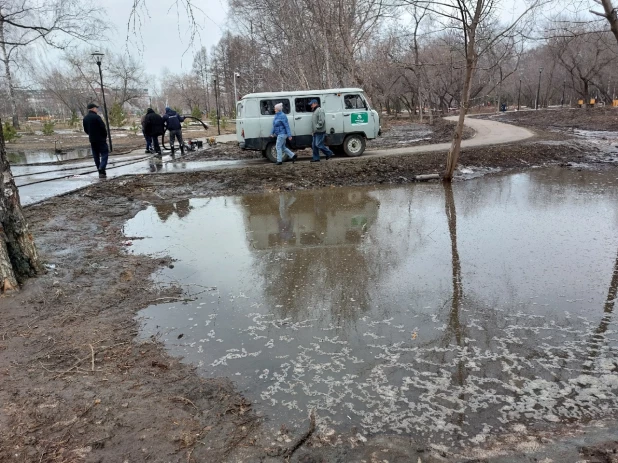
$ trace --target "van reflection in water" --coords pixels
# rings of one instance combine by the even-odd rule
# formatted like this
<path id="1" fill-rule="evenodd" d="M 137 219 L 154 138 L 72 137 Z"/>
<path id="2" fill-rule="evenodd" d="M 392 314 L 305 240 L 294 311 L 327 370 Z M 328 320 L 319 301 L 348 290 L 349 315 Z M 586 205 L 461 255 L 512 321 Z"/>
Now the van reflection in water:
<path id="1" fill-rule="evenodd" d="M 272 248 L 290 248 L 312 246 L 333 246 L 351 244 L 360 244 L 364 233 L 376 220 L 380 202 L 365 192 L 354 191 L 343 194 L 336 191 L 327 190 L 322 192 L 283 192 L 278 195 L 248 197 L 242 198 L 245 209 L 245 222 L 247 229 L 251 231 L 251 245 L 254 249 L 261 250 Z"/>
<path id="2" fill-rule="evenodd" d="M 364 238 L 368 230 L 377 220 L 379 201 L 364 191 L 331 189 L 311 192 L 282 192 L 277 195 L 265 195 L 247 196 L 243 198 L 244 217 L 250 248 L 261 255 L 256 261 L 256 274 L 263 275 L 266 296 L 271 302 L 278 317 L 306 318 L 323 310 L 330 310 L 335 319 L 342 321 L 355 320 L 370 308 L 369 282 L 380 272 L 364 249 Z"/>

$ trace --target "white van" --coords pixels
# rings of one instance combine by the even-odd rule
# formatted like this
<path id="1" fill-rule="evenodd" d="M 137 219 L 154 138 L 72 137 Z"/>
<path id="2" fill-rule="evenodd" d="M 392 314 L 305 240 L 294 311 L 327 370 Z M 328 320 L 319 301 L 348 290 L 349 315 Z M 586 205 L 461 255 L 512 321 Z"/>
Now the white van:
<path id="1" fill-rule="evenodd" d="M 322 90 L 285 92 L 255 93 L 246 95 L 236 105 L 236 123 L 237 139 L 241 148 L 251 150 L 260 150 L 266 158 L 272 162 L 276 162 L 275 139 L 270 137 L 275 112 L 273 107 L 279 103 L 283 103 L 283 112 L 287 115 L 292 135 L 292 141 L 287 144 L 292 149 L 301 149 L 312 146 L 312 112 L 308 102 L 315 98 L 326 113 L 326 144 L 336 153 L 344 153 L 349 156 L 359 156 L 364 152 L 367 139 L 375 139 L 380 133 L 379 113 L 371 109 L 362 89 L 358 88 Z"/>

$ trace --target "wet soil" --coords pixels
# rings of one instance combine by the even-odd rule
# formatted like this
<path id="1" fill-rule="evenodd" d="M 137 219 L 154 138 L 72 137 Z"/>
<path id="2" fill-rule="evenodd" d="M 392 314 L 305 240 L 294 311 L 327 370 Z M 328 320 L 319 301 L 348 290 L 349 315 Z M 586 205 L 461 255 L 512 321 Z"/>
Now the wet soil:
<path id="1" fill-rule="evenodd" d="M 367 148 L 368 152 L 375 149 L 398 148 L 447 142 L 451 141 L 455 123 L 436 117 L 433 124 L 429 124 L 428 119 L 422 124 L 405 119 L 384 118 L 383 123 L 383 133 L 381 137 L 367 142 Z M 212 160 L 234 160 L 263 159 L 262 153 L 258 151 L 241 150 L 236 143 L 232 142 L 210 146 L 205 146 L 203 150 L 187 153 L 183 159 L 187 161 Z M 295 151 L 299 158 L 310 158 L 312 153 L 310 149 Z M 467 127 L 464 130 L 463 139 L 471 138 L 474 134 L 473 130 Z"/>
<path id="2" fill-rule="evenodd" d="M 426 117 L 423 124 L 407 119 L 384 118 L 382 121 L 382 128 L 383 132 L 382 136 L 376 139 L 368 141 L 367 146 L 367 150 L 374 149 L 397 148 L 427 144 L 435 144 L 449 142 L 452 140 L 453 131 L 457 123 L 436 117 L 431 124 Z M 464 127 L 462 139 L 465 140 L 471 138 L 475 132 L 469 127 Z"/>
<path id="3" fill-rule="evenodd" d="M 606 107 L 599 108 L 586 108 L 543 109 L 536 111 L 532 110 L 526 111 L 511 111 L 498 115 L 495 114 L 479 116 L 474 116 L 481 118 L 490 118 L 497 121 L 543 130 L 552 129 L 561 129 L 568 132 L 574 129 L 601 131 L 618 131 L 618 108 Z"/>
<path id="4" fill-rule="evenodd" d="M 47 274 L 28 281 L 20 293 L 3 297 L 0 373 L 2 379 L 0 425 L 0 461 L 38 462 L 119 461 L 195 461 L 188 458 L 194 449 L 199 461 L 222 461 L 228 451 L 248 434 L 256 422 L 250 406 L 233 388 L 229 379 L 205 380 L 195 376 L 192 368 L 164 355 L 155 339 L 136 344 L 135 311 L 156 301 L 182 298 L 178 288 L 154 288 L 149 277 L 159 266 L 174 265 L 169 261 L 126 255 L 122 225 L 144 206 L 111 193 L 95 197 L 88 195 L 50 201 L 43 206 L 26 209 L 43 260 L 50 266 Z"/>
<path id="5" fill-rule="evenodd" d="M 234 169 L 179 173 L 174 175 L 138 176 L 122 180 L 116 187 L 126 194 L 137 198 L 151 200 L 154 193 L 165 200 L 189 198 L 198 195 L 251 193 L 256 192 L 306 189 L 349 185 L 396 184 L 414 181 L 414 177 L 422 174 L 441 173 L 445 167 L 445 153 L 419 153 L 414 155 L 362 157 L 355 159 L 345 158 L 317 163 L 299 162 L 293 164 L 287 161 L 282 167 L 267 163 Z M 570 143 L 555 141 L 538 140 L 514 145 L 463 149 L 460 158 L 460 166 L 486 171 L 486 169 L 525 168 L 533 166 L 556 165 L 569 166 L 584 162 L 609 162 L 618 161 L 618 155 L 591 154 L 591 151 Z M 108 189 L 108 185 L 96 185 L 93 190 Z"/>
<path id="6" fill-rule="evenodd" d="M 178 199 L 218 195 L 350 185 L 401 183 L 412 181 L 413 175 L 440 172 L 445 164 L 443 152 L 408 156 L 375 157 L 311 164 L 303 162 L 278 166 L 267 163 L 244 168 L 179 174 L 155 174 L 110 180 L 25 210 L 43 260 L 52 267 L 46 274 L 27 282 L 21 292 L 1 298 L 2 324 L 0 335 L 0 404 L 0 461 L 82 462 L 155 461 L 226 461 L 232 452 L 242 448 L 249 456 L 241 461 L 282 461 L 283 452 L 255 445 L 259 421 L 249 404 L 235 389 L 229 379 L 201 379 L 192 368 L 165 354 L 157 339 L 137 343 L 136 312 L 158 301 L 184 299 L 178 287 L 156 287 L 150 278 L 154 270 L 174 262 L 126 254 L 127 240 L 122 231 L 124 223 L 149 204 L 166 203 Z M 538 165 L 570 165 L 589 160 L 588 153 L 573 145 L 535 141 L 517 145 L 469 149 L 462 152 L 461 165 L 502 168 L 525 168 Z M 333 450 L 320 449 L 299 451 L 294 461 L 357 461 L 359 442 L 352 442 Z M 364 449 L 386 449 L 385 441 L 377 439 Z M 408 461 L 406 454 L 392 451 L 390 461 Z M 287 447 L 299 442 L 294 435 Z"/>

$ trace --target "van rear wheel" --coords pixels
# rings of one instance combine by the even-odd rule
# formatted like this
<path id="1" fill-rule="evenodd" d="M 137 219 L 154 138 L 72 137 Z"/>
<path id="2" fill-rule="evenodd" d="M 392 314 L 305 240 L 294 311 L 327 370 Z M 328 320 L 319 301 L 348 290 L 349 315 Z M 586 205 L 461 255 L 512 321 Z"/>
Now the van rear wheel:
<path id="1" fill-rule="evenodd" d="M 347 136 L 343 144 L 343 149 L 346 155 L 350 157 L 357 157 L 363 154 L 365 150 L 366 144 L 364 137 L 362 135 L 355 134 Z"/>
<path id="2" fill-rule="evenodd" d="M 275 163 L 277 162 L 277 160 L 276 143 L 271 142 L 267 145 L 265 150 L 264 153 L 265 156 L 270 162 Z"/>

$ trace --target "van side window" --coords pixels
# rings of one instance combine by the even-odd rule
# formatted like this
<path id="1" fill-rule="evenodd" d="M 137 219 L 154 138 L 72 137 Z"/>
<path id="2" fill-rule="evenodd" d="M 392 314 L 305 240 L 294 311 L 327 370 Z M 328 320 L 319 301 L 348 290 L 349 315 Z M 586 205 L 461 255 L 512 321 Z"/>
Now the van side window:
<path id="1" fill-rule="evenodd" d="M 302 97 L 295 99 L 295 113 L 301 113 L 312 112 L 309 102 L 314 99 L 318 101 L 318 105 L 321 105 L 321 101 L 319 97 Z"/>
<path id="2" fill-rule="evenodd" d="M 260 100 L 260 111 L 262 115 L 275 115 L 275 110 L 274 108 L 276 104 L 281 103 L 283 104 L 283 111 L 286 115 L 290 113 L 290 103 L 288 99 L 271 99 L 267 100 Z"/>
<path id="3" fill-rule="evenodd" d="M 364 101 L 360 95 L 344 95 L 344 105 L 345 109 L 367 109 Z"/>

